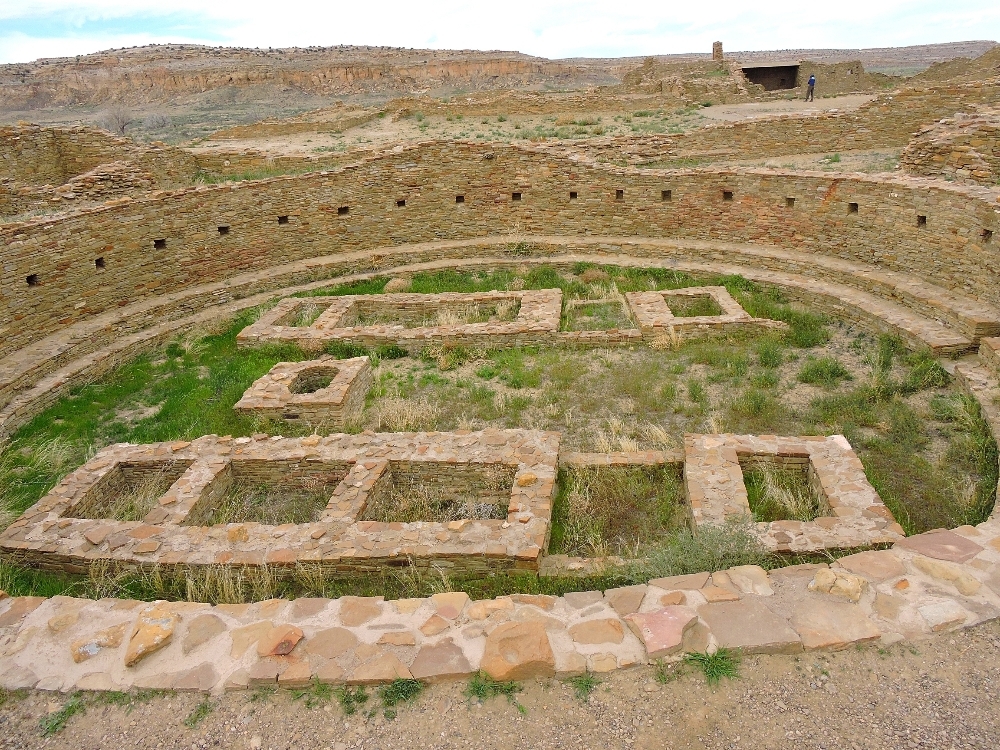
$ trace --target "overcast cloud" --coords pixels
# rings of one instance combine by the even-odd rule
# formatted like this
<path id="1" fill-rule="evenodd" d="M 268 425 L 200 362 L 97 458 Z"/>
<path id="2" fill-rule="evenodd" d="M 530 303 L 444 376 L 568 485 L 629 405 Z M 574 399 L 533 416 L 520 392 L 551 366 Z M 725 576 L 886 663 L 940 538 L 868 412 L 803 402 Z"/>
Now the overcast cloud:
<path id="1" fill-rule="evenodd" d="M 426 48 L 515 50 L 545 57 L 618 56 L 710 51 L 712 41 L 722 39 L 727 50 L 806 48 L 843 48 L 896 46 L 1000 37 L 1000 0 L 940 0 L 930 1 L 874 0 L 808 4 L 789 0 L 688 2 L 585 0 L 495 0 L 491 2 L 398 0 L 355 2 L 307 0 L 212 0 L 172 0 L 168 3 L 137 0 L 5 0 L 0 3 L 0 62 L 26 62 L 37 58 L 82 54 L 105 49 L 164 42 L 189 42 L 213 45 L 269 47 L 350 44 Z"/>

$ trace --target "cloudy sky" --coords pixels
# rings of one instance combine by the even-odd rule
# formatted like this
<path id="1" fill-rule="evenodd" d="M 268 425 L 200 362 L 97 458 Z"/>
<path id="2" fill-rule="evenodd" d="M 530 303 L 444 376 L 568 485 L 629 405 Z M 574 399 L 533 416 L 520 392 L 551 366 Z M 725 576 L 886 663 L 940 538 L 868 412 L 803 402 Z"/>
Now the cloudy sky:
<path id="1" fill-rule="evenodd" d="M 711 41 L 721 39 L 728 50 L 892 46 L 978 39 L 1000 39 L 1000 0 L 879 0 L 808 3 L 785 0 L 679 2 L 668 0 L 489 0 L 379 0 L 364 2 L 337 0 L 169 0 L 1 0 L 0 5 L 0 62 L 21 62 L 43 57 L 74 55 L 112 48 L 163 42 L 193 42 L 217 45 L 266 47 L 353 44 L 462 49 L 506 49 L 548 57 L 642 55 L 710 50 Z"/>

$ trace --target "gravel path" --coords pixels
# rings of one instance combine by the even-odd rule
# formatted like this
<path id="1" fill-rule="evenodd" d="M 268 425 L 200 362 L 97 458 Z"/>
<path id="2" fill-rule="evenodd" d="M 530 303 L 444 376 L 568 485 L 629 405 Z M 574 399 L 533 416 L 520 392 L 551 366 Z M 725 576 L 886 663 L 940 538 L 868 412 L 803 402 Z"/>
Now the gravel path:
<path id="1" fill-rule="evenodd" d="M 463 696 L 464 682 L 431 686 L 412 703 L 401 706 L 394 721 L 381 714 L 345 716 L 335 702 L 310 708 L 283 692 L 253 702 L 248 694 L 230 694 L 211 702 L 211 711 L 193 730 L 183 723 L 203 698 L 193 695 L 159 696 L 130 707 L 89 703 L 85 712 L 73 716 L 61 732 L 44 739 L 39 728 L 40 718 L 64 705 L 66 698 L 37 692 L 0 706 L 0 749 L 52 748 L 117 750 L 127 748 L 246 748 L 250 750 L 350 749 L 423 750 L 427 748 L 591 748 L 595 750 L 682 748 L 786 748 L 790 749 L 858 748 L 997 748 L 1000 743 L 1000 621 L 911 645 L 901 643 L 886 649 L 868 647 L 827 654 L 748 656 L 743 660 L 741 678 L 710 689 L 701 675 L 690 671 L 665 684 L 658 684 L 650 666 L 607 675 L 585 703 L 576 697 L 570 686 L 556 680 L 527 683 L 518 698 L 525 711 L 523 715 L 503 698 L 492 698 L 481 705 Z"/>

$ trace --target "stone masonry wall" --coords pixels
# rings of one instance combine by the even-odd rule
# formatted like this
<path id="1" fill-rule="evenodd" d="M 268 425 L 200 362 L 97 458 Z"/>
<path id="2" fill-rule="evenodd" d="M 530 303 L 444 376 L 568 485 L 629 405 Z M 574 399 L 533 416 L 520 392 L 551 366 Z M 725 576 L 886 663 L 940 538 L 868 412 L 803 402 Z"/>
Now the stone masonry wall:
<path id="1" fill-rule="evenodd" d="M 909 174 L 942 178 L 968 184 L 977 184 L 990 187 L 1000 184 L 1000 109 L 990 109 L 971 114 L 959 114 L 952 118 L 947 118 L 925 127 L 909 142 L 901 157 L 901 165 Z"/>
<path id="2" fill-rule="evenodd" d="M 232 185 L 190 188 L 92 209 L 58 219 L 44 219 L 1 227 L 3 274 L 0 284 L 0 356 L 108 310 L 293 261 L 408 243 L 495 235 L 515 232 L 570 235 L 652 236 L 765 243 L 905 272 L 985 301 L 1000 302 L 995 278 L 1000 265 L 1000 246 L 983 233 L 1000 229 L 996 191 L 869 177 L 759 171 L 640 171 L 572 161 L 532 148 L 448 142 L 423 144 L 393 151 L 335 171 Z M 368 268 L 381 263 L 375 253 Z"/>

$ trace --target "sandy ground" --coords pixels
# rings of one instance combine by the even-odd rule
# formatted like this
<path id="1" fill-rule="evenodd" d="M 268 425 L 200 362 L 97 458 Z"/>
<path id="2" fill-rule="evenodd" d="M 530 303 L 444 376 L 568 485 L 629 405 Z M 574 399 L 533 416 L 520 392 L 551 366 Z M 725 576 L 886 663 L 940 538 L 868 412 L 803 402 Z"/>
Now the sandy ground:
<path id="1" fill-rule="evenodd" d="M 852 94 L 818 99 L 808 103 L 803 98 L 725 105 L 717 105 L 701 109 L 701 114 L 707 118 L 715 120 L 736 121 L 771 117 L 784 114 L 816 114 L 851 111 L 874 99 L 874 94 Z"/>
<path id="2" fill-rule="evenodd" d="M 0 707 L 0 748 L 191 748 L 226 747 L 252 750 L 462 748 L 592 748 L 596 750 L 684 748 L 766 749 L 995 748 L 1000 744 L 1000 622 L 994 621 L 970 630 L 884 649 L 870 646 L 837 652 L 744 657 L 740 678 L 710 689 L 700 673 L 688 672 L 665 684 L 656 683 L 651 666 L 606 675 L 585 703 L 575 696 L 570 686 L 557 680 L 528 681 L 518 698 L 526 712 L 522 715 L 502 697 L 481 704 L 464 697 L 464 682 L 430 686 L 414 702 L 400 707 L 396 719 L 387 721 L 380 711 L 346 717 L 335 702 L 310 708 L 283 692 L 255 702 L 246 693 L 235 693 L 213 700 L 207 717 L 193 729 L 182 723 L 203 698 L 189 694 L 154 698 L 131 708 L 93 704 L 50 739 L 42 737 L 38 720 L 64 703 L 65 696 L 35 693 Z"/>

